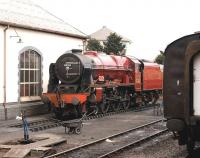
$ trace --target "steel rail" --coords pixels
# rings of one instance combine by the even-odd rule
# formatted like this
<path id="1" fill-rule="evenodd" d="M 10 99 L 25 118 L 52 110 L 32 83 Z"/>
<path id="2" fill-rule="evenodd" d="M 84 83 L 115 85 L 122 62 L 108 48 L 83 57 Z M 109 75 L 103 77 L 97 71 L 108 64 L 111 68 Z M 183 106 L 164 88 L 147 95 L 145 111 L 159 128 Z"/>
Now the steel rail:
<path id="1" fill-rule="evenodd" d="M 77 147 L 72 148 L 58 153 L 45 157 L 46 158 L 55 158 L 59 156 L 63 156 L 67 154 L 67 153 L 74 152 L 81 149 L 86 148 L 93 145 L 100 143 L 106 140 L 107 139 L 111 139 L 115 137 L 124 135 L 131 132 L 136 131 L 136 130 L 144 128 L 157 123 L 160 122 L 164 121 L 163 119 L 159 119 L 159 120 L 154 121 L 140 126 L 130 129 L 127 130 L 113 135 L 106 137 L 97 140 L 86 144 L 81 145 Z"/>
<path id="2" fill-rule="evenodd" d="M 86 121 L 90 120 L 104 117 L 118 114 L 122 113 L 131 112 L 138 112 L 143 110 L 147 110 L 155 106 L 149 106 L 145 107 L 133 108 L 125 110 L 121 110 L 114 112 L 110 112 L 103 114 L 92 115 L 87 117 L 83 118 L 84 121 Z M 30 131 L 32 132 L 36 132 L 49 129 L 49 128 L 53 128 L 57 127 L 62 126 L 62 121 L 60 120 L 54 119 L 50 119 L 49 123 L 47 124 L 41 124 L 34 126 L 29 126 Z"/>
<path id="3" fill-rule="evenodd" d="M 49 118 L 50 119 L 46 118 L 45 119 L 37 120 L 32 121 L 28 122 L 29 130 L 32 132 L 36 132 L 49 129 L 50 128 L 52 128 L 62 126 L 62 121 L 57 119 Z M 122 110 L 111 112 L 110 112 L 103 114 L 92 115 L 88 117 L 83 118 L 84 121 L 86 121 L 90 120 L 114 115 L 129 112 L 140 112 L 140 111 L 152 109 L 154 106 L 155 105 L 151 105 L 151 106 L 132 108 L 126 110 Z M 21 123 L 16 123 L 18 124 L 13 124 L 8 126 L 11 127 L 22 128 L 23 126 L 23 124 Z"/>
<path id="4" fill-rule="evenodd" d="M 149 105 L 147 106 L 138 107 L 134 108 L 130 108 L 126 110 L 122 109 L 123 110 L 114 111 L 103 114 L 99 114 L 90 116 L 88 117 L 86 117 L 82 120 L 87 120 L 99 118 L 107 116 L 109 116 L 122 113 L 129 112 L 139 112 L 143 110 L 148 110 L 153 108 L 157 105 Z"/>
<path id="5" fill-rule="evenodd" d="M 137 145 L 145 142 L 152 139 L 165 133 L 168 132 L 168 129 L 165 129 L 156 133 L 146 137 L 133 142 L 128 144 L 128 145 L 123 146 L 117 149 L 105 154 L 98 157 L 99 158 L 101 158 L 112 157 L 112 156 L 120 151 L 125 150 L 131 147 L 133 147 Z"/>

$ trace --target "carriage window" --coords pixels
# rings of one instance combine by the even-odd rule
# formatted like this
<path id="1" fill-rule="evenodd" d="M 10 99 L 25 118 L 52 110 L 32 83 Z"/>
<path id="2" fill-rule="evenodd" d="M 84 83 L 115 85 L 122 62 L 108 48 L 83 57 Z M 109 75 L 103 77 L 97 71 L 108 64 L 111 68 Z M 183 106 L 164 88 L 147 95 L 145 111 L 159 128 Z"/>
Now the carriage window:
<path id="1" fill-rule="evenodd" d="M 39 54 L 35 51 L 30 49 L 20 54 L 20 97 L 24 97 L 39 96 L 41 95 L 41 58 Z"/>

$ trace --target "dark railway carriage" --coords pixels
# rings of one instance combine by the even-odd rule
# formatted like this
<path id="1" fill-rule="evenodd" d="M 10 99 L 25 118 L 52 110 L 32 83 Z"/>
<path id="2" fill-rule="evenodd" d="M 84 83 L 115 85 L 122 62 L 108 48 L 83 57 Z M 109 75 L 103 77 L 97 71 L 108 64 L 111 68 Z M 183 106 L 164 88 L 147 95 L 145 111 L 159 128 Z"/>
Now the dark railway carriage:
<path id="1" fill-rule="evenodd" d="M 51 104 L 58 118 L 63 118 L 65 114 L 73 114 L 77 117 L 81 117 L 81 114 L 85 112 L 92 113 L 105 113 L 111 110 L 116 111 L 120 109 L 128 109 L 130 106 L 143 105 L 150 103 L 152 104 L 156 102 L 162 89 L 162 72 L 159 64 L 144 62 L 132 57 L 124 56 L 108 55 L 102 52 L 89 51 L 81 53 L 76 50 L 72 50 L 62 55 L 57 59 L 56 63 L 52 63 L 50 66 L 50 72 L 48 88 L 48 93 L 43 93 L 43 102 Z"/>
<path id="2" fill-rule="evenodd" d="M 195 141 L 200 141 L 200 34 L 193 34 L 188 36 L 183 37 L 173 42 L 166 48 L 165 53 L 164 76 L 163 94 L 164 106 L 164 114 L 167 119 L 167 125 L 168 129 L 174 132 L 178 137 L 179 144 L 182 145 L 187 144 L 188 151 L 192 152 L 194 147 Z"/>

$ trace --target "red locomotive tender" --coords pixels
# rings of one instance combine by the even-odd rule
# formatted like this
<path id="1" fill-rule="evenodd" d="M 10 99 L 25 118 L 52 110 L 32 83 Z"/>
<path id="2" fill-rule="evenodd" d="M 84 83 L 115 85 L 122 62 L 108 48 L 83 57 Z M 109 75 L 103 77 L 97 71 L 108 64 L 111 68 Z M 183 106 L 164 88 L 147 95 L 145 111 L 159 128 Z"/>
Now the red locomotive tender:
<path id="1" fill-rule="evenodd" d="M 83 52 L 83 53 L 77 50 L 71 50 L 62 55 L 57 59 L 56 63 L 52 63 L 50 66 L 50 72 L 48 88 L 48 92 L 43 94 L 43 101 L 51 105 L 57 117 L 58 118 L 63 119 L 64 115 L 72 114 L 77 117 L 81 117 L 82 113 L 87 112 L 96 114 L 99 113 L 105 113 L 111 110 L 116 111 L 120 109 L 127 109 L 131 106 L 150 104 L 152 104 L 156 102 L 162 90 L 163 73 L 160 65 L 153 63 L 141 61 L 132 57 L 124 56 L 108 55 L 102 52 L 91 51 Z"/>

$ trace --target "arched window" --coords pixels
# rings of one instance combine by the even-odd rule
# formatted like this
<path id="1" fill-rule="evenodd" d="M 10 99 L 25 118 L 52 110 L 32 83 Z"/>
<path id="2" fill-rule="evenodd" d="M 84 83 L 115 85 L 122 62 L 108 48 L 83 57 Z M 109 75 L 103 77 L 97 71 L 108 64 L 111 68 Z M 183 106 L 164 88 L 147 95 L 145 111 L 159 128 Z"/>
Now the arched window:
<path id="1" fill-rule="evenodd" d="M 39 97 L 41 94 L 41 56 L 35 51 L 31 49 L 28 49 L 20 54 L 20 100 L 23 101 L 28 101 L 40 99 Z"/>

